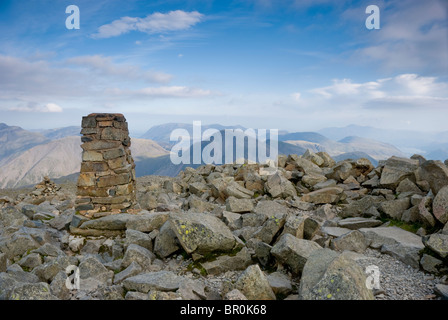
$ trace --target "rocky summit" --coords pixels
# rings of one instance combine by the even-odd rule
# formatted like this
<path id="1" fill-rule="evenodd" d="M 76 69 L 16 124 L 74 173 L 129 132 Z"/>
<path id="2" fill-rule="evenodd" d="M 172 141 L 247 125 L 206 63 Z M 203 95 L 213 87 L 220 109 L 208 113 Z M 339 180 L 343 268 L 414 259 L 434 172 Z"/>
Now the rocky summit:
<path id="1" fill-rule="evenodd" d="M 391 157 L 375 166 L 367 159 L 335 161 L 325 152 L 315 153 L 309 150 L 303 155 L 280 155 L 276 169 L 257 164 L 204 165 L 197 168 L 186 168 L 177 177 L 145 176 L 136 179 L 136 209 L 131 212 L 112 212 L 94 217 L 85 216 L 76 211 L 77 185 L 67 183 L 58 185 L 47 178 L 33 189 L 0 190 L 0 299 L 24 300 L 33 299 L 56 300 L 279 300 L 317 299 L 322 300 L 428 300 L 447 299 L 448 245 L 448 168 L 440 161 L 426 161 L 421 155 L 408 158 Z"/>

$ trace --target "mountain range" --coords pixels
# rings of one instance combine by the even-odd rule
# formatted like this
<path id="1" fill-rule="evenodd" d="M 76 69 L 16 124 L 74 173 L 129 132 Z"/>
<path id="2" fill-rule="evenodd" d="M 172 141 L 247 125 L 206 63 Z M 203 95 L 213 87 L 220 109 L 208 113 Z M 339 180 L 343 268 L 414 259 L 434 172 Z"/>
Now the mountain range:
<path id="1" fill-rule="evenodd" d="M 76 179 L 81 163 L 81 151 L 80 127 L 74 126 L 47 130 L 29 131 L 16 126 L 9 126 L 5 124 L 0 124 L 0 188 L 15 188 L 32 185 L 41 181 L 44 176 L 48 176 L 54 179 Z M 407 156 L 402 151 L 390 143 L 382 142 L 374 139 L 365 133 L 363 127 L 351 126 L 346 132 L 352 135 L 341 137 L 344 128 L 330 128 L 316 132 L 293 132 L 279 131 L 278 144 L 279 154 L 303 154 L 308 149 L 316 152 L 321 151 L 326 151 L 338 161 L 346 159 L 367 158 L 376 166 L 379 160 L 387 159 L 392 156 Z M 153 175 L 175 176 L 187 166 L 200 166 L 183 164 L 175 165 L 171 162 L 169 152 L 177 141 L 170 141 L 171 132 L 178 128 L 186 129 L 192 136 L 192 124 L 170 123 L 152 127 L 143 135 L 139 137 L 132 137 L 131 149 L 136 165 L 136 176 Z M 213 128 L 219 130 L 223 138 L 225 129 L 247 129 L 239 125 L 229 126 L 214 124 L 212 125 L 202 125 L 202 131 Z M 202 142 L 199 147 L 202 152 L 209 142 Z M 335 140 L 326 136 L 324 132 L 340 139 Z M 247 139 L 243 148 L 247 158 Z M 361 127 L 363 135 L 354 135 Z M 223 161 L 225 157 L 224 143 L 226 139 L 223 139 Z M 266 143 L 268 150 L 270 141 Z M 194 147 L 190 141 L 190 149 Z"/>
<path id="2" fill-rule="evenodd" d="M 368 126 L 350 125 L 345 127 L 331 127 L 318 130 L 317 132 L 333 140 L 337 141 L 349 136 L 353 136 L 380 141 L 391 144 L 398 148 L 408 156 L 417 153 L 422 155 L 429 159 L 445 161 L 448 157 L 448 131 L 438 132 L 424 132 L 412 130 L 381 129 Z"/>

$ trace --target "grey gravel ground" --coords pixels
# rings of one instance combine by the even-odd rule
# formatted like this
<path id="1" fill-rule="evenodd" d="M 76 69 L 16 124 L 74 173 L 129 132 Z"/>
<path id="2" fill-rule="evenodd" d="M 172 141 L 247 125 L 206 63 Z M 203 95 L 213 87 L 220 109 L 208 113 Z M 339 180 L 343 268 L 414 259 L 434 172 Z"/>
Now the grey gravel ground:
<path id="1" fill-rule="evenodd" d="M 413 268 L 405 264 L 391 256 L 386 254 L 381 254 L 379 251 L 368 248 L 364 254 L 365 257 L 359 256 L 355 254 L 357 263 L 364 269 L 370 265 L 374 265 L 378 266 L 380 273 L 380 288 L 375 297 L 378 300 L 422 300 L 435 299 L 434 290 L 436 284 L 446 282 L 446 277 L 438 277 Z"/>

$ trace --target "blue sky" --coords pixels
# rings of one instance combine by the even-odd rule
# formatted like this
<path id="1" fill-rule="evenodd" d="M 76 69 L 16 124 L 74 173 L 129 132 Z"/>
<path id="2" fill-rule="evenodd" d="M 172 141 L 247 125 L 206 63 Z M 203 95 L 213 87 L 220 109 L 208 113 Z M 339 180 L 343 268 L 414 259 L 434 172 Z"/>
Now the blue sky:
<path id="1" fill-rule="evenodd" d="M 448 0 L 333 1 L 323 0 L 169 1 L 19 1 L 1 0 L 0 7 L 0 122 L 32 129 L 79 125 L 82 116 L 92 112 L 119 112 L 125 115 L 133 132 L 142 132 L 157 124 L 200 120 L 204 123 L 239 124 L 247 127 L 299 131 L 309 131 L 331 126 L 345 126 L 353 123 L 384 128 L 446 131 L 448 114 Z M 380 30 L 369 30 L 365 27 L 366 7 L 373 4 L 380 8 Z M 67 30 L 65 23 L 68 16 L 64 9 L 73 4 L 80 9 L 80 29 Z"/>

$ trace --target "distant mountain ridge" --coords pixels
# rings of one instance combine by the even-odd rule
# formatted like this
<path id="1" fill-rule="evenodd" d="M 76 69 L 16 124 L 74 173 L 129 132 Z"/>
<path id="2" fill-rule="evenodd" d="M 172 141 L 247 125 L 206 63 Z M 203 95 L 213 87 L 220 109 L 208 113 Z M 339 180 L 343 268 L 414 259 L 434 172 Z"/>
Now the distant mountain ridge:
<path id="1" fill-rule="evenodd" d="M 0 146 L 6 146 L 0 149 L 0 188 L 12 188 L 39 183 L 45 174 L 55 179 L 60 178 L 74 179 L 79 171 L 81 160 L 81 149 L 80 128 L 76 126 L 31 132 L 21 128 L 0 124 Z M 321 151 L 327 152 L 336 160 L 349 158 L 356 159 L 362 157 L 367 158 L 375 165 L 379 159 L 386 159 L 392 156 L 404 156 L 402 152 L 390 144 L 357 136 L 347 136 L 335 141 L 318 132 L 293 132 L 279 131 L 278 154 L 303 154 L 308 149 L 316 152 Z M 168 150 L 178 141 L 169 141 L 172 130 L 180 128 L 186 129 L 192 137 L 192 124 L 170 123 L 152 127 L 144 134 L 142 139 L 131 138 L 132 144 L 131 149 L 136 165 L 136 176 L 151 175 L 161 175 L 174 176 L 188 166 L 199 166 L 200 164 L 192 165 L 186 164 L 174 165 L 171 161 Z M 202 133 L 208 129 L 219 129 L 223 138 L 225 129 L 236 129 L 247 130 L 242 125 L 226 126 L 216 124 L 211 125 L 202 125 Z M 247 141 L 244 141 L 244 155 L 247 156 Z M 207 146 L 209 142 L 201 142 L 200 150 Z M 221 164 L 225 162 L 225 150 L 221 150 L 223 156 Z M 267 140 L 267 150 L 271 141 Z M 237 146 L 233 146 L 234 154 Z M 148 136 L 155 140 L 149 140 Z"/>
<path id="2" fill-rule="evenodd" d="M 45 143 L 50 141 L 48 138 L 41 134 L 28 131 L 21 128 L 17 126 L 9 126 L 4 123 L 0 123 L 0 165 L 6 161 L 7 161 L 7 158 L 15 154 L 26 150 L 40 144 Z"/>
<path id="3" fill-rule="evenodd" d="M 170 140 L 171 133 L 176 129 L 184 129 L 188 131 L 191 137 L 193 136 L 193 124 L 189 123 L 169 123 L 165 124 L 157 125 L 152 127 L 144 134 L 139 138 L 145 139 L 149 139 L 155 141 L 163 146 L 172 145 L 176 144 L 176 141 L 172 142 Z M 227 126 L 216 124 L 207 125 L 201 124 L 202 131 L 209 129 L 215 129 L 220 131 L 227 129 L 240 129 L 244 130 L 247 129 L 239 125 L 231 126 Z"/>
<path id="4" fill-rule="evenodd" d="M 44 176 L 48 176 L 54 179 L 74 174 L 79 172 L 82 158 L 81 139 L 75 136 L 64 137 L 64 138 L 37 145 L 21 153 L 0 167 L 0 188 L 16 188 L 35 184 L 41 182 Z M 131 152 L 136 163 L 143 161 L 149 158 L 167 155 L 168 151 L 163 148 L 153 141 L 142 139 L 132 139 Z"/>
<path id="5" fill-rule="evenodd" d="M 349 136 L 356 136 L 369 139 L 372 139 L 393 145 L 398 148 L 409 156 L 415 153 L 421 154 L 429 159 L 445 161 L 444 160 L 448 158 L 448 151 L 446 147 L 448 144 L 448 131 L 438 132 L 423 132 L 411 130 L 381 129 L 368 126 L 361 126 L 352 124 L 344 127 L 331 127 L 318 130 L 317 132 L 329 138 L 337 141 L 345 138 Z"/>

